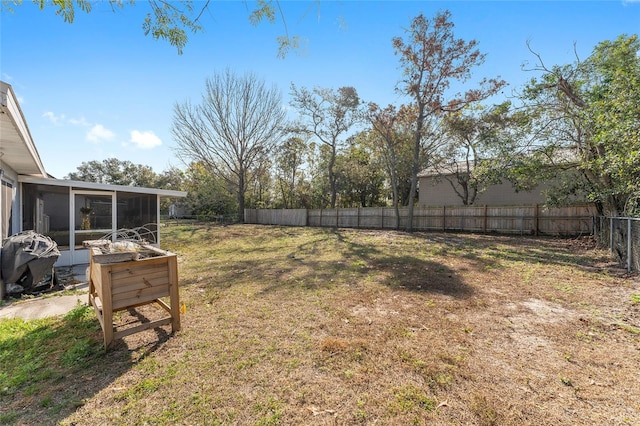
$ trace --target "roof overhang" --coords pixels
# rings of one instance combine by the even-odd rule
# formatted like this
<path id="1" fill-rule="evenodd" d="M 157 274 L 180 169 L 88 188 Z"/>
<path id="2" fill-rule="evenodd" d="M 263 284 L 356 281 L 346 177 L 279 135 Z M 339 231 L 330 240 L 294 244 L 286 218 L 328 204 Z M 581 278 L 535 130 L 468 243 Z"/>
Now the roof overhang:
<path id="1" fill-rule="evenodd" d="M 174 198 L 182 198 L 187 196 L 187 192 L 154 188 L 106 184 L 68 180 L 21 175 L 17 177 L 19 182 L 52 186 L 67 187 L 79 190 L 88 190 L 135 193 L 150 194 L 154 194 L 161 197 Z"/>
<path id="2" fill-rule="evenodd" d="M 31 136 L 27 125 L 12 87 L 8 84 L 0 81 L 0 162 L 5 164 L 19 174 L 28 175 L 47 176 L 46 172 Z"/>

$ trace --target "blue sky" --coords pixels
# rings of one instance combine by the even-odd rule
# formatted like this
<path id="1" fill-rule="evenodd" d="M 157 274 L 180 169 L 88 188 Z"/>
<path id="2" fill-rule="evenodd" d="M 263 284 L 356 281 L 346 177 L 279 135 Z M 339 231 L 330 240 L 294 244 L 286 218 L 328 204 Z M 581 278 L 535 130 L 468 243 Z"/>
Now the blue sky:
<path id="1" fill-rule="evenodd" d="M 393 90 L 402 75 L 391 45 L 391 37 L 403 35 L 412 18 L 421 12 L 430 18 L 443 9 L 451 10 L 455 36 L 466 40 L 477 39 L 481 52 L 488 54 L 485 64 L 473 72 L 478 78 L 500 76 L 509 83 L 504 96 L 537 74 L 520 69 L 524 62 L 536 62 L 525 42 L 542 55 L 547 65 L 574 62 L 574 41 L 580 58 L 586 58 L 599 41 L 615 39 L 619 34 L 640 34 L 640 2 L 627 0 L 611 1 L 361 1 L 281 2 L 289 33 L 307 39 L 305 52 L 289 54 L 284 60 L 277 58 L 276 37 L 285 33 L 281 23 L 252 26 L 247 19 L 253 2 L 213 1 L 202 19 L 205 32 L 192 35 L 181 57 L 168 43 L 144 36 L 141 26 L 149 5 L 140 0 L 135 6 L 114 11 L 105 3 L 96 2 L 90 15 L 79 11 L 73 24 L 64 23 L 51 8 L 41 11 L 28 0 L 10 12 L 2 11 L 0 35 L 0 78 L 13 86 L 46 169 L 53 176 L 62 177 L 75 170 L 83 162 L 114 157 L 150 166 L 159 173 L 171 166 L 183 167 L 174 154 L 175 143 L 170 133 L 174 105 L 189 100 L 198 103 L 208 77 L 229 68 L 239 74 L 250 72 L 279 88 L 283 96 L 283 107 L 287 107 L 291 82 L 300 87 L 355 87 L 363 100 L 385 105 L 407 103 Z"/>

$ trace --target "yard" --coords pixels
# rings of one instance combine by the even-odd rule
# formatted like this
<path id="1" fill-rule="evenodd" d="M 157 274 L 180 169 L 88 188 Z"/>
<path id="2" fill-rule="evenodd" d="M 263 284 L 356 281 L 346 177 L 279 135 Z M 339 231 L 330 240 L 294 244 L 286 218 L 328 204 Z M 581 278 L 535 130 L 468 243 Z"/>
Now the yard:
<path id="1" fill-rule="evenodd" d="M 251 226 L 169 226 L 162 229 L 162 248 L 178 253 L 181 301 L 186 303 L 181 332 L 169 336 L 169 327 L 128 336 L 104 354 L 99 324 L 93 312 L 80 306 L 66 317 L 36 321 L 4 320 L 0 322 L 0 424 L 129 425 L 264 425 L 447 424 L 552 425 L 640 424 L 640 280 L 627 275 L 587 238 L 573 239 L 524 238 L 487 235 L 393 232 Z M 127 322 L 131 314 L 124 312 L 117 321 Z"/>

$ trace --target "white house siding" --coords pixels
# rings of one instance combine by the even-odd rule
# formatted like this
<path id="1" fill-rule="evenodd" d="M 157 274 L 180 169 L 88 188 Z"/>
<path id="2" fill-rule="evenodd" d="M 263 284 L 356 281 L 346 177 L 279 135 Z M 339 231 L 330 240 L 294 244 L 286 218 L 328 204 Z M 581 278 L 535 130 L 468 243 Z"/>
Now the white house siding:
<path id="1" fill-rule="evenodd" d="M 19 192 L 18 187 L 17 175 L 14 170 L 4 163 L 0 162 L 0 242 L 5 238 L 16 231 L 19 226 L 19 212 L 18 208 L 19 204 L 16 198 Z M 8 223 L 11 218 L 12 223 Z"/>
<path id="2" fill-rule="evenodd" d="M 511 183 L 502 183 L 495 185 L 491 185 L 484 191 L 477 196 L 474 202 L 475 205 L 488 205 L 492 206 L 511 205 L 522 205 L 545 204 L 545 197 L 543 191 L 548 190 L 548 185 L 541 185 L 530 191 L 516 191 Z M 428 206 L 459 206 L 463 205 L 462 199 L 456 193 L 448 180 L 442 179 L 437 180 L 433 175 L 426 177 L 420 177 L 419 196 L 419 205 Z"/>

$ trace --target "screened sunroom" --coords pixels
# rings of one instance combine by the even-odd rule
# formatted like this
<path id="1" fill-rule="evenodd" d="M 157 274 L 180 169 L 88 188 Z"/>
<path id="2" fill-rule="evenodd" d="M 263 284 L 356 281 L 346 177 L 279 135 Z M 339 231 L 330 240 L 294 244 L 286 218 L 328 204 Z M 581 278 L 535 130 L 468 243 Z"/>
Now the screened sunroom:
<path id="1" fill-rule="evenodd" d="M 176 198 L 184 197 L 186 193 L 179 191 L 102 184 L 26 176 L 19 176 L 21 230 L 34 230 L 38 233 L 51 237 L 57 244 L 61 254 L 56 265 L 61 266 L 89 263 L 89 254 L 82 241 L 106 238 L 116 239 L 125 235 L 136 235 L 152 244 L 160 245 L 159 231 L 160 201 L 161 197 Z"/>

